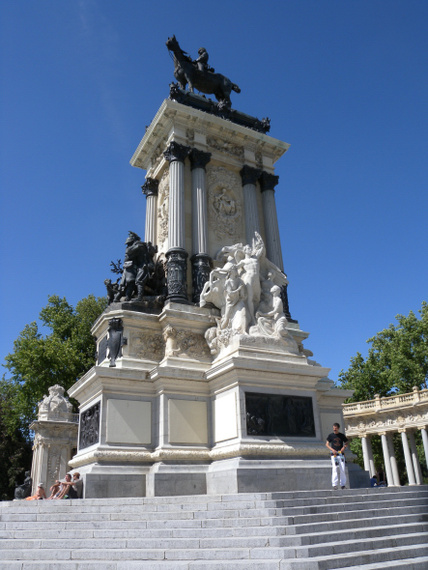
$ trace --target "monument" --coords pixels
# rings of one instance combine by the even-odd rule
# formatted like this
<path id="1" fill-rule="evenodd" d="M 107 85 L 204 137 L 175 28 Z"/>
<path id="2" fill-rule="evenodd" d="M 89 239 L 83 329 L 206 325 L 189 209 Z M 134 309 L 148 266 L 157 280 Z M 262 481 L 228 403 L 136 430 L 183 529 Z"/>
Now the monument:
<path id="1" fill-rule="evenodd" d="M 275 163 L 288 151 L 289 144 L 269 136 L 270 119 L 259 119 L 232 108 L 231 93 L 239 93 L 240 87 L 208 65 L 208 51 L 201 47 L 195 60 L 181 49 L 175 35 L 165 43 L 173 56 L 176 80 L 145 133 L 132 158 L 131 165 L 147 172 L 142 189 L 147 199 L 144 239 L 131 228 L 125 243 L 124 260 L 110 263 L 117 280 L 106 279 L 109 306 L 93 326 L 98 348 L 96 365 L 68 391 L 80 403 L 79 448 L 69 464 L 85 478 L 85 497 L 205 494 L 330 488 L 330 462 L 324 442 L 334 420 L 342 423 L 341 404 L 351 393 L 335 388 L 326 369 L 314 361 L 304 343 L 308 335 L 290 313 L 274 194 L 279 181 L 274 170 Z"/>
<path id="2" fill-rule="evenodd" d="M 64 395 L 64 388 L 58 384 L 49 388 L 49 395 L 45 395 L 38 405 L 38 419 L 31 423 L 30 428 L 34 433 L 32 468 L 31 472 L 32 482 L 32 494 L 36 494 L 38 483 L 43 482 L 46 492 L 54 482 L 64 476 L 68 469 L 68 462 L 76 452 L 76 445 L 78 429 L 78 419 L 72 411 L 73 406 Z"/>

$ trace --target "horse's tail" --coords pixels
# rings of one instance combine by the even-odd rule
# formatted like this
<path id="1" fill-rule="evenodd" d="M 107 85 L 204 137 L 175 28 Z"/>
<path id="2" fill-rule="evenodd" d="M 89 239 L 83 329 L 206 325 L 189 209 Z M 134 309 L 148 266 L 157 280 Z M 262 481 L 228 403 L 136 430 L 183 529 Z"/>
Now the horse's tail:
<path id="1" fill-rule="evenodd" d="M 241 91 L 241 90 L 237 84 L 232 83 L 232 90 L 237 93 L 240 93 Z"/>

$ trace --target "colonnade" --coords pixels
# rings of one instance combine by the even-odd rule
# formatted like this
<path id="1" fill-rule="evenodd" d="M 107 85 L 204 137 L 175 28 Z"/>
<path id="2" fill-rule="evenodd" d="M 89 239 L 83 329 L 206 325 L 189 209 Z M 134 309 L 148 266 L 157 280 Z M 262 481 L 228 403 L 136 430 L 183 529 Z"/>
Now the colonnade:
<path id="1" fill-rule="evenodd" d="M 343 405 L 343 411 L 345 422 L 345 431 L 348 438 L 361 438 L 364 463 L 364 469 L 369 472 L 371 478 L 377 472 L 373 456 L 372 439 L 375 435 L 380 437 L 386 478 L 389 486 L 400 486 L 400 475 L 395 454 L 393 436 L 400 433 L 408 485 L 419 485 L 423 483 L 422 471 L 418 456 L 415 438 L 417 430 L 421 433 L 426 465 L 428 470 L 428 390 L 420 390 L 415 387 L 411 393 L 382 398 L 376 396 L 374 400 Z"/>
<path id="2" fill-rule="evenodd" d="M 211 270 L 212 262 L 209 255 L 208 230 L 208 204 L 206 174 L 206 167 L 211 158 L 211 153 L 183 145 L 173 141 L 162 154 L 169 164 L 168 252 L 166 251 L 168 300 L 184 303 L 188 303 L 187 284 L 187 261 L 189 254 L 185 247 L 185 161 L 189 158 L 191 169 L 192 219 L 192 249 L 191 254 L 192 276 L 192 302 L 198 302 L 200 294 Z M 257 182 L 262 193 L 262 204 L 265 233 L 266 256 L 283 271 L 283 265 L 278 223 L 274 193 L 279 177 L 248 165 L 244 165 L 240 172 L 243 187 L 246 236 L 247 243 L 251 244 L 256 231 L 261 233 L 257 195 Z M 158 179 L 147 178 L 142 188 L 147 200 L 146 208 L 145 241 L 156 243 L 158 184 Z"/>
<path id="3" fill-rule="evenodd" d="M 422 476 L 421 467 L 419 462 L 414 434 L 414 430 L 399 429 L 398 433 L 400 433 L 404 454 L 407 476 L 409 485 L 419 485 L 423 483 Z M 400 478 L 397 466 L 393 442 L 393 432 L 380 432 L 379 435 L 381 439 L 383 457 L 387 481 L 390 486 L 400 486 Z M 371 478 L 377 471 L 374 462 L 371 441 L 371 436 L 363 435 L 361 437 L 365 471 L 368 471 Z M 428 457 L 427 432 L 425 428 L 420 429 L 423 435 L 425 457 Z"/>

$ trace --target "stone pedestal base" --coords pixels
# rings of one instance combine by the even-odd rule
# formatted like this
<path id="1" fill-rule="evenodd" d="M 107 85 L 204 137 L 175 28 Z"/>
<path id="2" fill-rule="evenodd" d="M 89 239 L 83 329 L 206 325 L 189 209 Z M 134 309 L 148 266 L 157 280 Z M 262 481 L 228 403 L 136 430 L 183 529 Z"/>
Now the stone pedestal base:
<path id="1" fill-rule="evenodd" d="M 218 310 L 168 302 L 159 315 L 142 313 L 114 306 L 104 313 L 93 328 L 99 344 L 110 344 L 111 321 L 120 321 L 123 340 L 122 349 L 112 365 L 108 353 L 99 350 L 98 364 L 69 389 L 69 394 L 80 401 L 80 427 L 79 448 L 69 465 L 74 469 L 78 469 L 85 481 L 85 497 L 99 497 L 178 495 L 328 489 L 330 485 L 330 460 L 324 443 L 334 421 L 341 421 L 341 403 L 351 393 L 336 388 L 327 378 L 328 370 L 307 358 L 302 342 L 308 335 L 292 322 L 282 337 L 275 338 L 253 334 L 236 336 L 218 356 L 211 355 L 204 335 L 218 316 Z"/>
<path id="2" fill-rule="evenodd" d="M 211 495 L 259 492 L 277 492 L 300 491 L 320 489 L 331 490 L 331 463 L 329 458 L 306 457 L 298 459 L 256 459 L 234 458 L 211 463 L 191 464 L 179 464 L 157 463 L 151 466 L 99 465 L 91 468 L 86 472 L 85 468 L 79 469 L 85 481 L 85 498 L 162 496 L 193 495 L 207 494 Z M 368 474 L 355 464 L 347 463 L 347 487 L 356 488 L 367 488 L 369 484 Z"/>
<path id="3" fill-rule="evenodd" d="M 211 466 L 207 477 L 209 494 L 220 494 L 254 492 L 273 492 L 321 489 L 329 489 L 331 485 L 331 466 L 330 459 L 307 458 L 303 459 L 277 460 L 262 460 L 238 458 L 219 462 Z"/>

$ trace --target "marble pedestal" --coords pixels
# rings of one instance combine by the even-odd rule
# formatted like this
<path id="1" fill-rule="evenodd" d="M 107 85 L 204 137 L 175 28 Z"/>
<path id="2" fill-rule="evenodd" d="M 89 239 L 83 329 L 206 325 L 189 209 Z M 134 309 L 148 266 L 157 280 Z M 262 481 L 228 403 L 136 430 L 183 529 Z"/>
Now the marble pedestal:
<path id="1" fill-rule="evenodd" d="M 91 497 L 234 493 L 239 492 L 326 488 L 330 487 L 330 462 L 324 442 L 333 421 L 341 421 L 341 404 L 350 393 L 335 388 L 327 376 L 328 370 L 307 358 L 301 342 L 308 336 L 295 324 L 289 324 L 289 338 L 284 340 L 241 336 L 216 358 L 210 354 L 204 335 L 218 313 L 217 309 L 170 303 L 157 316 L 124 309 L 121 304 L 111 305 L 95 324 L 93 331 L 99 346 L 105 341 L 111 319 L 120 319 L 123 329 L 123 350 L 112 367 L 107 352 L 101 351 L 98 363 L 69 390 L 69 394 L 80 402 L 80 427 L 78 452 L 70 462 L 71 467 L 78 469 L 85 480 L 85 497 Z M 277 406 L 283 406 L 288 419 L 284 425 Z M 280 435 L 271 432 L 285 430 L 291 433 Z M 250 407 L 252 419 L 248 417 Z"/>

